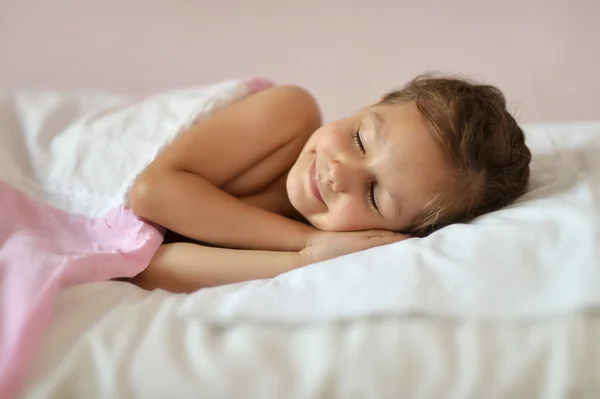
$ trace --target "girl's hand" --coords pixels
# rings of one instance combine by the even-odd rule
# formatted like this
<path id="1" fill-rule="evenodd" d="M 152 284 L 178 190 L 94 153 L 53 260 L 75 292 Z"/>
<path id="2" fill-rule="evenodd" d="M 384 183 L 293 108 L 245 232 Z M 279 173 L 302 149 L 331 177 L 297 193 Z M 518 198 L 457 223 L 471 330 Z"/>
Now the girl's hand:
<path id="1" fill-rule="evenodd" d="M 344 255 L 368 249 L 377 246 L 389 244 L 409 238 L 409 236 L 403 234 L 380 230 L 370 230 L 372 231 L 348 232 L 322 232 L 310 238 L 304 249 L 300 250 L 300 255 L 305 259 L 305 263 L 309 264 L 327 260 Z"/>
<path id="2" fill-rule="evenodd" d="M 346 238 L 358 238 L 381 237 L 385 237 L 398 236 L 398 233 L 386 230 L 349 231 L 341 232 L 328 231 L 324 231 L 313 228 L 313 230 L 310 234 L 303 248 L 307 248 L 316 244 L 327 242 L 333 239 Z"/>

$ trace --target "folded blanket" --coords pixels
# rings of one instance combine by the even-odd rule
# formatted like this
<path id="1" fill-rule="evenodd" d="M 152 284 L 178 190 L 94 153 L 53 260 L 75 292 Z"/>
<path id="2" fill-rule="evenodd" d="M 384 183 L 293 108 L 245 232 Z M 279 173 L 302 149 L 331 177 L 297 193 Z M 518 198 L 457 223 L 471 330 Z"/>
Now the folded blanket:
<path id="1" fill-rule="evenodd" d="M 266 81 L 254 80 L 249 82 L 233 81 L 197 88 L 167 93 L 140 101 L 95 93 L 18 92 L 0 95 L 0 202 L 1 206 L 0 245 L 0 398 L 14 397 L 51 315 L 55 296 L 61 288 L 78 283 L 100 281 L 136 275 L 145 268 L 162 241 L 163 231 L 137 217 L 126 205 L 126 196 L 135 178 L 154 157 L 159 150 L 184 128 L 233 101 L 270 85 Z"/>

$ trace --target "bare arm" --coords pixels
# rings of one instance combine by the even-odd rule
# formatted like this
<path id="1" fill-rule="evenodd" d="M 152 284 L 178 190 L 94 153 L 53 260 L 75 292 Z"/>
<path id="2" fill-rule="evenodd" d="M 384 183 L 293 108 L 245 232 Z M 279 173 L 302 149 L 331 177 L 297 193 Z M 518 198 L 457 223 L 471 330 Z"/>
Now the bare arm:
<path id="1" fill-rule="evenodd" d="M 257 279 L 271 278 L 285 272 L 308 264 L 308 260 L 298 252 L 242 250 L 208 247 L 200 245 L 187 243 L 175 243 L 161 246 L 147 270 L 133 279 L 134 283 L 148 290 L 160 288 L 173 292 L 191 292 L 203 288 Z"/>
<path id="2" fill-rule="evenodd" d="M 152 190 L 153 194 L 147 193 L 148 198 L 142 208 L 134 206 L 134 210 L 142 216 L 189 238 L 221 247 L 245 249 L 267 249 L 277 251 L 298 251 L 303 247 L 314 228 L 301 223 L 250 205 L 221 190 L 202 177 L 188 172 L 178 171 L 153 174 L 151 184 L 162 185 L 165 189 Z"/>
<path id="3" fill-rule="evenodd" d="M 346 236 L 342 236 L 311 245 L 298 252 L 288 251 L 271 251 L 243 250 L 208 247 L 202 245 L 186 243 L 174 243 L 161 246 L 146 270 L 134 278 L 133 282 L 142 287 L 149 290 L 160 288 L 173 292 L 191 292 L 203 288 L 251 280 L 273 278 L 280 274 L 303 266 L 381 245 L 389 244 L 408 238 L 400 234 L 380 235 L 377 231 L 356 233 Z"/>
<path id="4" fill-rule="evenodd" d="M 274 156 L 290 165 L 278 164 L 280 169 L 289 168 L 306 139 L 303 135 L 315 130 L 321 122 L 318 108 L 310 95 L 297 87 L 281 86 L 258 93 L 231 105 L 202 122 L 177 138 L 138 178 L 130 194 L 129 204 L 137 214 L 187 237 L 221 247 L 286 251 L 297 251 L 303 248 L 314 228 L 255 207 L 245 203 L 222 189 L 242 173 L 266 158 Z"/>

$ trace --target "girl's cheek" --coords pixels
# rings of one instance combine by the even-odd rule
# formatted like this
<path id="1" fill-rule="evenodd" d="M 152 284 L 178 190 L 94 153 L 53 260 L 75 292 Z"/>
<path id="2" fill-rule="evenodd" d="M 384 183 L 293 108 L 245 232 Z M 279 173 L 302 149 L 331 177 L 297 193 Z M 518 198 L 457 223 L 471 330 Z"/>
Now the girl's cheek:
<path id="1" fill-rule="evenodd" d="M 336 204 L 336 209 L 332 212 L 330 209 L 330 224 L 336 228 L 343 229 L 361 229 L 367 224 L 363 212 L 358 205 L 352 201 L 345 202 Z"/>
<path id="2" fill-rule="evenodd" d="M 330 151 L 336 152 L 343 148 L 345 143 L 344 139 L 347 135 L 345 131 L 342 127 L 336 126 L 327 126 L 329 127 L 320 132 L 318 137 L 316 137 L 318 140 L 319 146 Z"/>

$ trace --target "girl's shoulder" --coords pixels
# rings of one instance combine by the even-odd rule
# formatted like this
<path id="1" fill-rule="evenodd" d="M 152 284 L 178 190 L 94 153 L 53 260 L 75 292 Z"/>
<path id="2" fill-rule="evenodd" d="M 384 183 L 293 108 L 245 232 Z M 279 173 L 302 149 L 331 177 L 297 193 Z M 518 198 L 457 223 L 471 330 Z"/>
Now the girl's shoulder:
<path id="1" fill-rule="evenodd" d="M 251 171 L 270 171 L 263 177 L 268 180 L 271 174 L 282 173 L 278 170 L 287 166 L 276 161 L 280 158 L 289 162 L 297 155 L 308 138 L 321 124 L 321 115 L 316 100 L 307 90 L 295 85 L 277 85 L 252 94 L 227 106 L 183 132 L 159 154 L 145 172 L 146 176 L 167 171 L 185 171 L 204 177 L 218 187 L 223 187 Z"/>
<path id="2" fill-rule="evenodd" d="M 296 85 L 276 85 L 256 93 L 248 97 L 247 101 L 267 116 L 275 120 L 281 120 L 285 119 L 289 122 L 300 122 L 304 121 L 307 125 L 313 126 L 317 126 L 321 124 L 321 112 L 317 101 L 313 95 L 306 89 Z"/>

